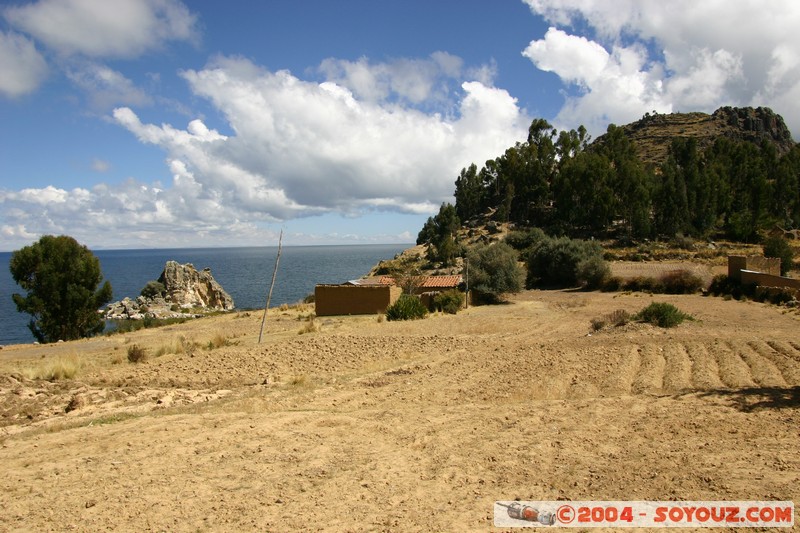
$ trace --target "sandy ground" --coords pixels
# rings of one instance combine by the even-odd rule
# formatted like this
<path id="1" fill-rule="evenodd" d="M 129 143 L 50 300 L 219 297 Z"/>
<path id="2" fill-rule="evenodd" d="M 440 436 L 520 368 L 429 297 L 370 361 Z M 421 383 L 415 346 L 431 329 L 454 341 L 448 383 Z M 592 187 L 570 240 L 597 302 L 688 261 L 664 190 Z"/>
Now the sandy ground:
<path id="1" fill-rule="evenodd" d="M 0 351 L 0 508 L 0 531 L 491 531 L 494 500 L 800 500 L 800 314 L 776 306 L 695 296 L 660 296 L 529 290 L 502 306 L 472 308 L 456 316 L 434 315 L 422 321 L 389 324 L 373 316 L 316 319 L 317 331 L 304 334 L 306 310 L 270 311 L 263 343 L 257 344 L 261 313 L 238 313 L 155 330 L 47 346 L 11 346 Z M 621 308 L 634 313 L 653 300 L 673 303 L 698 319 L 668 330 L 637 323 L 593 332 L 589 321 Z M 75 378 L 51 382 L 30 378 L 58 358 L 81 362 Z M 135 343 L 152 354 L 146 363 L 128 364 L 126 350 Z"/>

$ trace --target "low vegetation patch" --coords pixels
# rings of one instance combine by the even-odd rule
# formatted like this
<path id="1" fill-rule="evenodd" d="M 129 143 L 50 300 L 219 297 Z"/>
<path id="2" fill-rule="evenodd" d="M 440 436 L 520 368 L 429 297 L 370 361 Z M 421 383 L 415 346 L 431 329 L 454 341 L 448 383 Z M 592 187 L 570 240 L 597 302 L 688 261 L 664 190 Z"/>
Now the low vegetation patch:
<path id="1" fill-rule="evenodd" d="M 634 316 L 634 319 L 643 322 L 650 323 L 659 327 L 668 328 L 674 327 L 686 320 L 695 320 L 692 316 L 681 311 L 672 304 L 660 302 L 653 302 Z"/>
<path id="2" fill-rule="evenodd" d="M 538 286 L 553 287 L 572 287 L 582 284 L 593 284 L 602 285 L 601 281 L 610 275 L 604 260 L 602 248 L 598 242 L 564 238 L 546 238 L 538 242 L 532 249 L 527 259 L 527 275 L 526 284 L 527 288 L 533 288 Z"/>
<path id="3" fill-rule="evenodd" d="M 191 319 L 187 318 L 171 318 L 159 319 L 148 317 L 138 320 L 114 320 L 110 321 L 111 328 L 107 332 L 108 335 L 119 333 L 128 333 L 144 329 L 154 328 L 183 323 Z"/>
<path id="4" fill-rule="evenodd" d="M 439 311 L 450 314 L 456 314 L 463 308 L 464 302 L 464 295 L 460 290 L 452 289 L 438 294 L 434 297 L 433 302 L 434 307 Z"/>
<path id="5" fill-rule="evenodd" d="M 701 278 L 688 270 L 681 269 L 668 272 L 661 276 L 659 285 L 663 288 L 663 292 L 669 294 L 692 294 L 701 290 L 704 284 Z"/>
<path id="6" fill-rule="evenodd" d="M 623 309 L 618 309 L 613 312 L 591 320 L 591 326 L 594 331 L 599 331 L 607 326 L 620 327 L 629 323 L 633 316 L 627 311 Z"/>
<path id="7" fill-rule="evenodd" d="M 54 357 L 42 362 L 36 367 L 23 371 L 23 375 L 29 379 L 37 380 L 41 379 L 49 381 L 57 381 L 67 379 L 73 379 L 82 367 L 82 362 L 76 354 Z"/>
<path id="8" fill-rule="evenodd" d="M 407 294 L 402 294 L 395 303 L 388 307 L 386 313 L 386 317 L 388 321 L 404 320 L 423 319 L 427 314 L 427 310 L 421 300 L 415 296 Z"/>
<path id="9" fill-rule="evenodd" d="M 665 273 L 659 277 L 639 276 L 626 279 L 610 276 L 604 279 L 600 288 L 604 291 L 611 292 L 620 290 L 638 292 L 645 292 L 653 294 L 694 294 L 702 290 L 705 285 L 701 278 L 687 269 L 679 269 Z"/>
<path id="10" fill-rule="evenodd" d="M 316 321 L 313 314 L 309 315 L 304 326 L 298 333 L 299 335 L 306 334 L 315 333 L 320 331 L 320 326 Z"/>
<path id="11" fill-rule="evenodd" d="M 210 340 L 205 347 L 210 351 L 219 348 L 227 346 L 231 346 L 236 344 L 238 344 L 222 333 L 217 332 Z"/>
<path id="12" fill-rule="evenodd" d="M 129 346 L 127 352 L 127 358 L 130 363 L 142 363 L 147 361 L 148 357 L 147 350 L 143 348 L 136 344 L 132 344 L 134 345 Z"/>
<path id="13" fill-rule="evenodd" d="M 786 305 L 792 307 L 797 307 L 797 290 L 789 288 L 769 287 L 759 287 L 754 284 L 743 284 L 725 275 L 718 275 L 712 281 L 709 287 L 709 294 L 722 297 L 727 300 L 733 299 L 740 300 L 752 300 L 760 302 L 767 302 L 776 305 Z"/>

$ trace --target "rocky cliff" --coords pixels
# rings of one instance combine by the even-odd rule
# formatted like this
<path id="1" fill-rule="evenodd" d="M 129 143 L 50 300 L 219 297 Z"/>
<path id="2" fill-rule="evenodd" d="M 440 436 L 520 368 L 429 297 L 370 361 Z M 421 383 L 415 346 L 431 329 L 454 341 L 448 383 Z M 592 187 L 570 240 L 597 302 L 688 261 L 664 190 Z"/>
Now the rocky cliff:
<path id="1" fill-rule="evenodd" d="M 213 277 L 209 268 L 199 271 L 190 263 L 180 264 L 175 261 L 168 261 L 158 281 L 163 287 L 163 292 L 146 297 L 140 296 L 134 299 L 127 298 L 109 305 L 105 311 L 106 318 L 112 319 L 175 318 L 195 317 L 210 311 L 222 311 L 234 309 L 234 302 L 232 298 Z"/>
<path id="2" fill-rule="evenodd" d="M 711 114 L 696 112 L 691 113 L 653 114 L 648 113 L 638 121 L 622 126 L 625 133 L 635 146 L 639 156 L 643 162 L 658 166 L 666 160 L 670 144 L 674 137 L 692 137 L 697 139 L 701 151 L 711 146 L 718 137 L 725 137 L 738 141 L 746 141 L 758 144 L 765 140 L 773 144 L 779 156 L 791 150 L 795 143 L 782 117 L 766 107 L 751 108 L 722 107 Z M 601 144 L 604 140 L 604 136 L 600 136 L 594 142 Z"/>
<path id="3" fill-rule="evenodd" d="M 173 302 L 182 307 L 190 307 L 205 308 L 217 310 L 226 310 L 233 309 L 234 303 L 231 297 L 213 277 L 209 268 L 199 271 L 190 263 L 181 265 L 175 261 L 168 261 L 158 281 L 164 285 L 167 297 Z"/>

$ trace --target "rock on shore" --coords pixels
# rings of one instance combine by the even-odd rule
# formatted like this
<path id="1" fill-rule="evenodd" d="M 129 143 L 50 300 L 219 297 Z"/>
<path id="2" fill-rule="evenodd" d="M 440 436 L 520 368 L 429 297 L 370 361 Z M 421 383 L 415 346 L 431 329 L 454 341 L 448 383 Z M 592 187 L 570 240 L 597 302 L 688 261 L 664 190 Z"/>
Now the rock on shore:
<path id="1" fill-rule="evenodd" d="M 209 268 L 198 271 L 191 263 L 181 264 L 175 261 L 168 261 L 158 280 L 164 287 L 163 293 L 151 297 L 139 296 L 134 299 L 127 298 L 111 304 L 106 308 L 105 315 L 106 319 L 138 320 L 146 318 L 171 318 L 194 317 L 210 311 L 222 311 L 234 309 L 234 300 L 213 277 Z"/>

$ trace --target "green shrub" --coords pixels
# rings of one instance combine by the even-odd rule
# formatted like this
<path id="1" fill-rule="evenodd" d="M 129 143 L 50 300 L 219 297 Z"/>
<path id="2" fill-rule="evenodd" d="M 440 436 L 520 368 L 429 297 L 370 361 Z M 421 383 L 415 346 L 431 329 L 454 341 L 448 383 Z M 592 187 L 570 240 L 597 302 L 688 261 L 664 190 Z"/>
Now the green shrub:
<path id="1" fill-rule="evenodd" d="M 531 229 L 513 231 L 508 234 L 505 239 L 506 244 L 507 244 L 519 252 L 529 252 L 540 242 L 548 238 L 548 237 L 542 229 L 538 228 L 529 228 Z"/>
<path id="2" fill-rule="evenodd" d="M 779 258 L 781 260 L 780 271 L 781 276 L 786 276 L 792 268 L 794 253 L 792 247 L 786 239 L 780 236 L 773 236 L 766 240 L 763 247 L 763 252 L 765 257 Z"/>
<path id="3" fill-rule="evenodd" d="M 754 298 L 757 287 L 753 284 L 744 285 L 731 278 L 724 274 L 721 274 L 714 277 L 709 287 L 709 293 L 715 296 L 727 296 L 739 300 L 746 298 Z"/>
<path id="4" fill-rule="evenodd" d="M 607 262 L 601 257 L 595 255 L 578 263 L 576 267 L 576 280 L 589 289 L 596 289 L 604 286 L 607 279 L 611 278 L 611 270 Z"/>
<path id="5" fill-rule="evenodd" d="M 408 320 L 424 318 L 427 314 L 427 310 L 419 298 L 415 296 L 407 294 L 402 294 L 395 303 L 391 305 L 387 308 L 386 315 L 387 320 L 391 321 L 398 320 Z"/>
<path id="6" fill-rule="evenodd" d="M 639 321 L 650 323 L 657 326 L 665 328 L 675 327 L 685 320 L 693 320 L 692 316 L 684 313 L 671 304 L 660 302 L 653 302 L 638 313 L 634 318 Z"/>
<path id="7" fill-rule="evenodd" d="M 687 270 L 681 269 L 668 272 L 661 276 L 660 280 L 660 284 L 664 292 L 668 294 L 692 294 L 697 292 L 702 289 L 704 284 L 702 278 Z"/>
<path id="8" fill-rule="evenodd" d="M 590 259 L 597 258 L 602 262 L 603 252 L 599 243 L 562 237 L 563 238 L 546 238 L 533 248 L 528 257 L 528 272 L 526 284 L 530 289 L 538 285 L 549 286 L 569 287 L 578 285 L 577 272 L 578 265 Z"/>
<path id="9" fill-rule="evenodd" d="M 456 289 L 452 289 L 440 293 L 435 296 L 433 300 L 433 304 L 437 310 L 450 314 L 455 314 L 464 307 L 464 294 L 460 291 Z"/>
<path id="10" fill-rule="evenodd" d="M 157 281 L 153 280 L 148 282 L 141 290 L 140 295 L 146 298 L 150 299 L 158 297 L 163 296 L 166 291 L 165 287 L 162 282 Z"/>
<path id="11" fill-rule="evenodd" d="M 469 267 L 469 287 L 477 296 L 479 301 L 494 303 L 502 300 L 504 294 L 517 293 L 522 290 L 524 274 L 518 263 L 517 254 L 514 249 L 504 242 L 500 242 L 490 245 L 480 245 L 470 250 L 468 255 Z"/>

